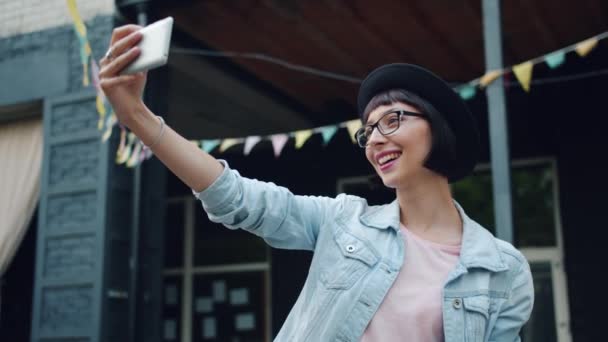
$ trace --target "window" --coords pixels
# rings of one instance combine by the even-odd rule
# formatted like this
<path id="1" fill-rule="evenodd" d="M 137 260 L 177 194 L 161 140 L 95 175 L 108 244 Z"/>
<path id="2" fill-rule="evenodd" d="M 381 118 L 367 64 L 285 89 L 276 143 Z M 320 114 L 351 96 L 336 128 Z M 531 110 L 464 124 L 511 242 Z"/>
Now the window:
<path id="1" fill-rule="evenodd" d="M 563 342 L 571 340 L 569 329 L 569 314 L 565 274 L 562 267 L 563 251 L 559 213 L 558 188 L 555 161 L 548 159 L 515 162 L 511 170 L 513 220 L 514 224 L 514 245 L 518 247 L 530 262 L 535 287 L 535 303 L 531 317 L 521 332 L 522 341 L 546 342 L 555 341 Z M 467 214 L 494 233 L 494 212 L 492 192 L 491 173 L 489 166 L 481 166 L 468 178 L 452 185 L 453 196 L 466 210 Z"/>
<path id="2" fill-rule="evenodd" d="M 204 341 L 255 342 L 270 341 L 270 301 L 269 290 L 270 284 L 268 248 L 261 238 L 241 230 L 231 230 L 209 221 L 199 202 L 192 196 L 171 198 L 167 205 L 167 217 L 165 227 L 165 265 L 164 274 L 163 341 L 192 342 Z"/>

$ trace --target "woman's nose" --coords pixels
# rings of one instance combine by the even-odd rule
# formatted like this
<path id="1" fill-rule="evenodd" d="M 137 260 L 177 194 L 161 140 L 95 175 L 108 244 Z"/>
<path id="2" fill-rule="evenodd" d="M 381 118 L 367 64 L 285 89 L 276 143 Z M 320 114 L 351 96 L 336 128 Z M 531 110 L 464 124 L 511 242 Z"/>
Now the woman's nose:
<path id="1" fill-rule="evenodd" d="M 374 128 L 368 139 L 368 145 L 376 145 L 382 143 L 383 143 L 386 141 L 386 137 L 379 132 L 378 128 Z"/>

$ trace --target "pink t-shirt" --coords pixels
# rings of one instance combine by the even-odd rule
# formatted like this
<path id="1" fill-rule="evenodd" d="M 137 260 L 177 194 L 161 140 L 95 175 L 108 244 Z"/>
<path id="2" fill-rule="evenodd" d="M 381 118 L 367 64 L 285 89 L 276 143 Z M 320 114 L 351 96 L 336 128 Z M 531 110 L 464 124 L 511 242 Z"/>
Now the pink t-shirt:
<path id="1" fill-rule="evenodd" d="M 442 293 L 444 284 L 450 271 L 456 266 L 460 253 L 460 245 L 445 245 L 429 241 L 417 236 L 402 225 L 401 229 L 405 242 L 405 253 L 404 262 L 397 278 L 366 329 L 362 337 L 361 342 L 392 341 L 443 342 Z"/>

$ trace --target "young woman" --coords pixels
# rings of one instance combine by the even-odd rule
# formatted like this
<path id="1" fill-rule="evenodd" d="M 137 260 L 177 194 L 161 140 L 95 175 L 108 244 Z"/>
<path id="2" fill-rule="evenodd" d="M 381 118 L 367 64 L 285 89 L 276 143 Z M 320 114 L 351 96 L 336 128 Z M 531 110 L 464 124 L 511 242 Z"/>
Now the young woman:
<path id="1" fill-rule="evenodd" d="M 362 83 L 358 97 L 358 108 L 364 127 L 356 133 L 358 144 L 365 149 L 366 157 L 387 187 L 395 189 L 396 201 L 382 206 L 369 206 L 364 199 L 342 194 L 335 198 L 296 196 L 287 189 L 276 185 L 242 177 L 224 161 L 218 161 L 180 136 L 147 108 L 140 98 L 145 82 L 145 74 L 121 76 L 117 73 L 138 56 L 139 26 L 127 25 L 114 30 L 109 51 L 101 61 L 101 85 L 120 121 L 136 134 L 168 168 L 192 189 L 211 219 L 228 227 L 245 229 L 263 238 L 273 247 L 314 251 L 308 277 L 300 295 L 275 341 L 519 341 L 519 332 L 531 313 L 534 297 L 533 284 L 529 265 L 521 253 L 508 243 L 495 238 L 485 229 L 468 217 L 451 196 L 449 184 L 468 175 L 476 163 L 479 140 L 474 120 L 463 102 L 447 84 L 429 71 L 410 64 L 389 64 L 374 70 Z"/>

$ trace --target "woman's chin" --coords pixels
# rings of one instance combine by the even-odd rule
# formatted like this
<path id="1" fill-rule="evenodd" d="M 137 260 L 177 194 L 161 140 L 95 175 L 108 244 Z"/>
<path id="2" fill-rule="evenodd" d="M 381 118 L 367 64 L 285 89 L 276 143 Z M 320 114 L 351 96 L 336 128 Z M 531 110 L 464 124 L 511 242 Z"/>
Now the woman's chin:
<path id="1" fill-rule="evenodd" d="M 380 176 L 381 179 L 383 183 L 387 188 L 391 188 L 394 189 L 398 187 L 398 183 L 396 179 L 394 177 L 388 176 L 384 175 L 386 176 Z"/>

